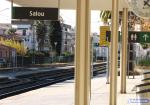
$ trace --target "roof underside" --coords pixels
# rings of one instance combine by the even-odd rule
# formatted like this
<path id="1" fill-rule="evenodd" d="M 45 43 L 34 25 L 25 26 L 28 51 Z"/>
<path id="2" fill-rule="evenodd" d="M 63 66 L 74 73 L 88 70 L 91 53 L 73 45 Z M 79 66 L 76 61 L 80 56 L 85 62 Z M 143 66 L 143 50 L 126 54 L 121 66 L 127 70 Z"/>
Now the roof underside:
<path id="1" fill-rule="evenodd" d="M 59 0 L 12 0 L 15 4 L 17 4 L 21 6 L 28 7 L 58 7 L 58 2 Z M 112 8 L 112 0 L 90 0 L 91 8 L 93 10 L 111 10 Z M 60 4 L 60 9 L 76 9 L 76 4 L 77 0 L 60 0 Z M 128 6 L 126 2 L 124 1 L 126 0 L 118 0 L 119 2 L 119 10 L 122 10 L 122 8 L 127 8 Z M 11 1 L 11 0 L 7 0 L 10 1 Z"/>

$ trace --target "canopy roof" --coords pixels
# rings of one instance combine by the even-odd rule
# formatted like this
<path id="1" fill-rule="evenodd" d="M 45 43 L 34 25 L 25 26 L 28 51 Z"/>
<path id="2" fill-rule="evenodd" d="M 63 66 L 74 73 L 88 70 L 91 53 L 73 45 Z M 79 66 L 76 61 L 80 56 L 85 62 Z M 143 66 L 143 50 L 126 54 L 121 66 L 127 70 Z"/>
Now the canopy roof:
<path id="1" fill-rule="evenodd" d="M 9 0 L 7 1 L 12 1 L 16 4 L 21 5 L 19 6 L 30 7 L 58 7 L 58 4 L 59 0 Z M 112 8 L 112 0 L 92 0 L 90 1 L 91 3 L 91 9 L 94 10 L 111 10 Z M 63 9 L 76 9 L 76 4 L 77 0 L 60 0 L 60 8 Z M 122 8 L 128 7 L 126 0 L 119 0 L 119 10 L 122 10 Z"/>

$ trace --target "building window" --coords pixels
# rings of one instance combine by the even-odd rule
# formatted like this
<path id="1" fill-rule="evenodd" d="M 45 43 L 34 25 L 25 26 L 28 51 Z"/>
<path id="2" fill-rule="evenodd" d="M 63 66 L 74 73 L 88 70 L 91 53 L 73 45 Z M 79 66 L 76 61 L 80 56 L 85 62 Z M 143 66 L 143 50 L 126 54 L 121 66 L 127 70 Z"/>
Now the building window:
<path id="1" fill-rule="evenodd" d="M 66 31 L 68 31 L 66 27 L 65 30 Z"/>
<path id="2" fill-rule="evenodd" d="M 26 30 L 23 30 L 23 36 L 27 35 L 26 34 Z"/>
<path id="3" fill-rule="evenodd" d="M 44 40 L 45 43 L 48 43 L 48 40 Z"/>

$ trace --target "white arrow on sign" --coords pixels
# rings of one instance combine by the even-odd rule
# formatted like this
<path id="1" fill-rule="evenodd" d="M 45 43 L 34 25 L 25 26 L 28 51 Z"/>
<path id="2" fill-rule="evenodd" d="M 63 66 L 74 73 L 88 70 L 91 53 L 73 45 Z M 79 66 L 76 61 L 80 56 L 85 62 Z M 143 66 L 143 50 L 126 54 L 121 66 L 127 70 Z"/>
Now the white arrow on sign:
<path id="1" fill-rule="evenodd" d="M 150 37 L 146 34 L 144 34 L 143 39 L 144 37 L 146 42 L 147 39 L 148 38 Z"/>

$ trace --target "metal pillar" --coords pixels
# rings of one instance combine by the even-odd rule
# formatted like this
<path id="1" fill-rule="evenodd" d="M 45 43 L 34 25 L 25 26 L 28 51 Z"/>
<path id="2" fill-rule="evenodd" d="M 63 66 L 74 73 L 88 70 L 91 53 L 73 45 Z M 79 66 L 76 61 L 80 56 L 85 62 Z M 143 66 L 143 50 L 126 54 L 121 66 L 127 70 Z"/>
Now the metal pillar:
<path id="1" fill-rule="evenodd" d="M 77 29 L 76 34 L 77 32 L 76 39 L 76 45 L 75 62 L 75 105 L 89 105 L 90 103 L 90 69 L 90 12 L 89 1 L 91 0 L 77 0 Z"/>
<path id="2" fill-rule="evenodd" d="M 122 49 L 121 64 L 121 93 L 126 93 L 126 80 L 127 66 L 127 41 L 128 31 L 127 33 L 128 27 L 128 21 L 127 23 L 128 19 L 128 9 L 127 8 L 123 8 L 123 17 L 122 32 Z"/>
<path id="3" fill-rule="evenodd" d="M 109 50 L 108 61 L 108 68 L 109 70 L 108 75 L 109 73 L 108 78 L 108 83 L 106 84 L 110 84 L 110 80 L 111 68 L 112 70 L 111 65 L 111 41 L 108 49 Z"/>
<path id="4" fill-rule="evenodd" d="M 109 74 L 110 70 L 109 66 L 110 68 L 109 63 L 109 45 L 107 48 L 107 57 L 106 61 L 107 59 L 107 64 L 106 69 L 107 67 L 106 71 L 107 69 L 107 75 L 106 73 L 107 79 L 106 84 L 109 84 L 110 83 L 109 78 Z"/>
<path id="5" fill-rule="evenodd" d="M 32 38 L 33 42 L 32 45 L 33 49 L 31 50 L 33 50 L 32 63 L 33 64 L 35 64 L 35 43 L 36 45 L 35 36 L 36 32 L 35 29 L 36 31 L 35 21 L 33 19 L 33 23 L 32 27 L 33 33 L 32 32 L 33 36 L 32 35 L 33 39 Z"/>
<path id="6" fill-rule="evenodd" d="M 111 65 L 110 80 L 110 105 L 116 105 L 117 103 L 117 76 L 118 60 L 118 0 L 113 0 L 112 3 L 112 29 L 111 27 L 112 31 L 112 38 L 111 40 L 112 44 L 111 48 L 112 46 L 111 50 L 112 48 L 111 53 Z"/>

